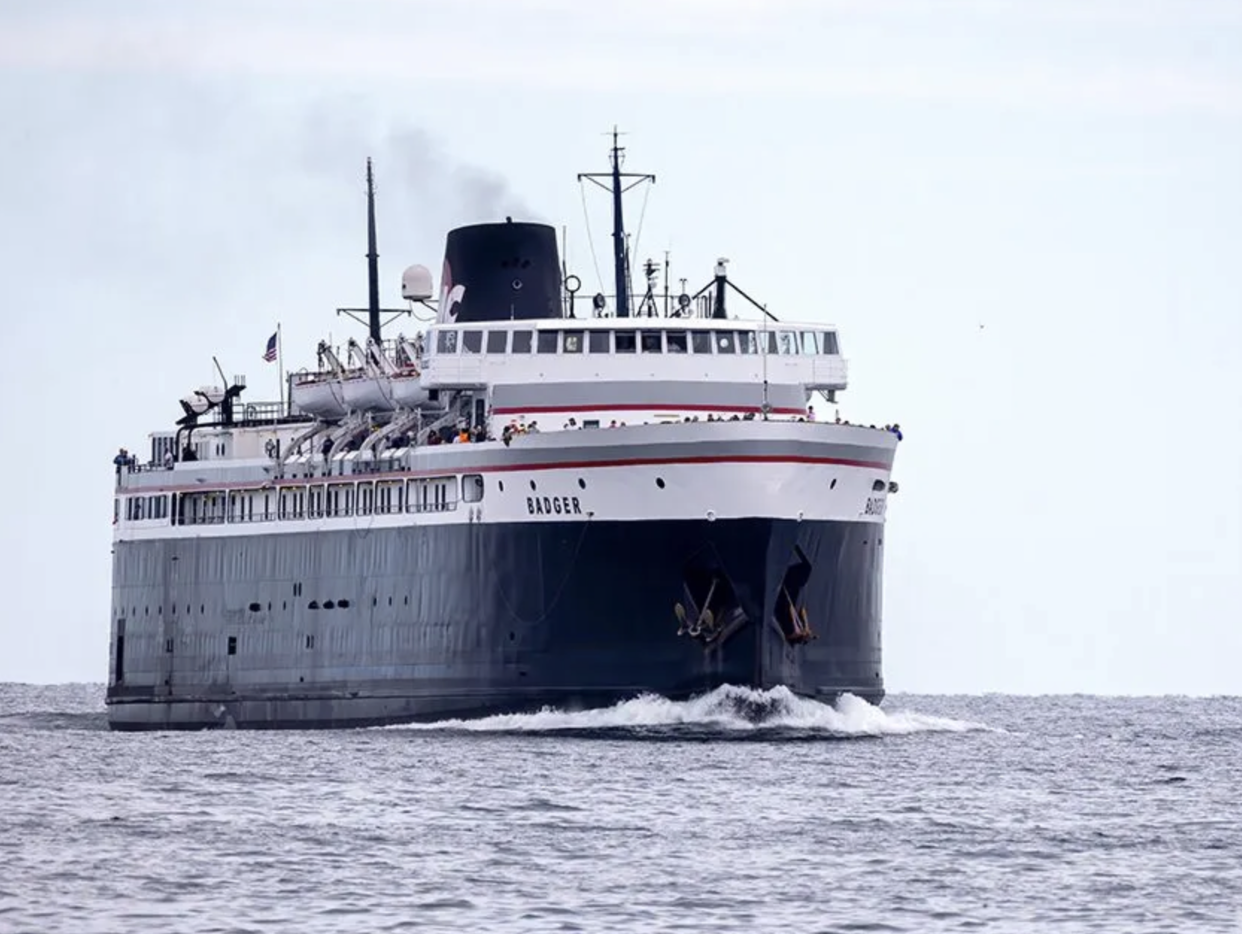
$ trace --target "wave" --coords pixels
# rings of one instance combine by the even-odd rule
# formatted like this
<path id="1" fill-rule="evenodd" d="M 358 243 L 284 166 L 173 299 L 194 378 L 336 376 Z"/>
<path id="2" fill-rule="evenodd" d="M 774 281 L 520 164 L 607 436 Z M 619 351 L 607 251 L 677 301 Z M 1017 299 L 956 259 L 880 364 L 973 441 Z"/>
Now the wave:
<path id="1" fill-rule="evenodd" d="M 727 685 L 688 700 L 678 701 L 646 693 L 606 708 L 572 711 L 548 707 L 534 713 L 497 715 L 471 720 L 454 719 L 386 728 L 407 730 L 488 733 L 608 733 L 679 736 L 704 732 L 739 736 L 802 735 L 844 738 L 946 732 L 992 731 L 987 725 L 903 710 L 887 711 L 847 693 L 832 704 L 798 696 L 784 686 L 763 690 Z"/>

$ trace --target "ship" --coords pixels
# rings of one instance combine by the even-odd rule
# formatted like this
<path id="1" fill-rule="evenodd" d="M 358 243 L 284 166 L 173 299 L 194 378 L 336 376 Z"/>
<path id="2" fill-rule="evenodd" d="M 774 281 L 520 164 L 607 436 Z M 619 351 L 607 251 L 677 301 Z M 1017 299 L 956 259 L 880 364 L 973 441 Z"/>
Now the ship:
<path id="1" fill-rule="evenodd" d="M 697 292 L 669 290 L 669 260 L 644 262 L 645 292 L 633 282 L 622 195 L 655 176 L 623 171 L 624 150 L 614 134 L 607 170 L 578 176 L 611 197 L 613 289 L 585 299 L 580 278 L 567 271 L 555 227 L 506 217 L 449 230 L 438 288 L 427 265 L 404 269 L 399 307 L 381 308 L 372 164 L 366 167 L 368 305 L 337 310 L 356 319 L 359 332 L 342 347 L 319 341 L 315 365 L 284 373 L 279 401 L 246 401 L 244 376 L 221 380 L 182 397 L 179 418 L 150 435 L 150 455 L 140 458 L 123 447 L 116 456 L 106 714 L 113 730 L 347 728 L 533 711 L 599 708 L 645 694 L 683 700 L 728 685 L 789 691 L 830 703 L 847 694 L 881 702 L 882 564 L 898 430 L 840 418 L 848 371 L 836 325 L 792 322 L 749 297 L 719 260 Z M 281 356 L 279 325 L 262 358 Z"/>

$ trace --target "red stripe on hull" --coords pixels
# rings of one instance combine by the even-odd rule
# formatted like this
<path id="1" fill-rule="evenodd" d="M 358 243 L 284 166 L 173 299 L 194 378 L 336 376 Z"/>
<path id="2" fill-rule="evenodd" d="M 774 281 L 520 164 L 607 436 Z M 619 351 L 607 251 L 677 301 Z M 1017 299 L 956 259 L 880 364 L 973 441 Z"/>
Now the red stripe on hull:
<path id="1" fill-rule="evenodd" d="M 614 404 L 594 405 L 586 404 L 535 406 L 526 407 L 516 406 L 497 407 L 492 410 L 494 415 L 538 414 L 625 411 L 665 411 L 678 412 L 683 411 L 761 414 L 762 410 L 761 406 L 726 406 L 707 404 L 686 404 L 682 405 L 657 403 L 649 404 L 633 403 L 635 404 Z M 806 410 L 802 408 L 774 407 L 769 410 L 771 414 L 794 415 L 806 415 Z"/>

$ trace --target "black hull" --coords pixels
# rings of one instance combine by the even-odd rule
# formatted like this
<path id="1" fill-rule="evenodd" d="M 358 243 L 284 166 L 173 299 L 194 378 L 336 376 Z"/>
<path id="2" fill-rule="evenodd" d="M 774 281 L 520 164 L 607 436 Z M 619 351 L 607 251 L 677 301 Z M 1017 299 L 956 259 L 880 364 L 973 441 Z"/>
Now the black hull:
<path id="1" fill-rule="evenodd" d="M 883 698 L 880 639 L 883 526 L 874 523 L 749 519 L 708 521 L 474 523 L 379 530 L 243 536 L 118 543 L 114 567 L 114 618 L 108 717 L 114 729 L 279 728 L 349 727 L 530 711 L 549 706 L 572 709 L 605 706 L 648 692 L 679 700 L 729 684 L 765 689 L 784 684 L 797 694 L 829 700 L 847 691 L 874 703 Z M 713 611 L 696 638 L 678 630 L 693 627 L 705 605 Z"/>

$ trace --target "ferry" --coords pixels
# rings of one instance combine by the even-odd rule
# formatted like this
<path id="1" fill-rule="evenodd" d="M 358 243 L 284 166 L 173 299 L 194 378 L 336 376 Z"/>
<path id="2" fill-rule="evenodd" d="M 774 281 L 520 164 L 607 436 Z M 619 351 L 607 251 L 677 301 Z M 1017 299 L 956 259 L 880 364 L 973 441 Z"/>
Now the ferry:
<path id="1" fill-rule="evenodd" d="M 766 689 L 783 685 L 799 695 L 830 701 L 848 693 L 877 704 L 882 698 L 881 631 L 885 522 L 899 429 L 849 423 L 837 416 L 848 373 L 837 326 L 779 319 L 734 283 L 722 258 L 696 294 L 669 290 L 669 264 L 644 263 L 645 293 L 633 287 L 622 193 L 655 177 L 622 171 L 624 151 L 613 136 L 609 171 L 578 176 L 609 191 L 613 218 L 613 292 L 580 298 L 581 280 L 565 270 L 554 227 L 506 218 L 449 230 L 438 290 L 430 268 L 412 265 L 401 275 L 402 308 L 381 308 L 371 163 L 367 161 L 368 306 L 353 310 L 361 331 L 341 348 L 320 341 L 314 366 L 288 372 L 280 401 L 247 401 L 242 376 L 192 391 L 180 400 L 180 418 L 150 437 L 149 456 L 116 455 L 107 711 L 112 729 L 336 728 L 610 705 L 646 693 L 682 700 L 727 684 Z M 265 361 L 281 354 L 278 332 L 268 343 Z"/>

